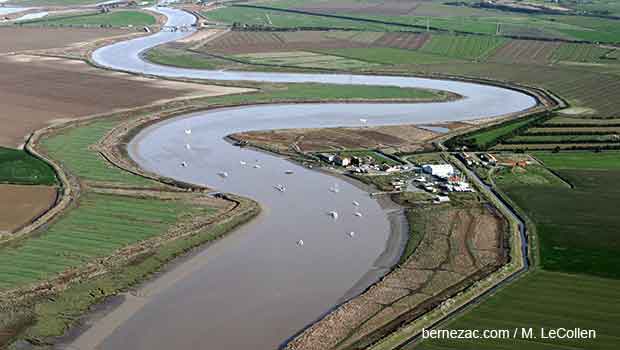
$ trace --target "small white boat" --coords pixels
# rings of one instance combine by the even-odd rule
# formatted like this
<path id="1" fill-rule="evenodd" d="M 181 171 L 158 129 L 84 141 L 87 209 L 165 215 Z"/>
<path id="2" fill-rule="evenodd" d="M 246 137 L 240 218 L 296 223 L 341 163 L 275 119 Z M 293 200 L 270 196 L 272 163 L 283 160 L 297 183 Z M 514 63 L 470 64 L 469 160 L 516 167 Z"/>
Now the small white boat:
<path id="1" fill-rule="evenodd" d="M 258 164 L 255 164 L 253 167 L 256 169 L 260 169 L 262 167 Z"/>
<path id="2" fill-rule="evenodd" d="M 180 166 L 183 167 L 187 167 L 188 165 L 188 163 L 184 161 L 182 162 L 181 162 Z"/>
<path id="3" fill-rule="evenodd" d="M 348 237 L 354 237 L 355 236 L 355 232 L 351 231 L 351 233 L 350 231 L 348 235 L 350 236 Z"/>
<path id="4" fill-rule="evenodd" d="M 361 212 L 356 212 L 354 215 L 358 217 L 362 217 L 363 216 Z"/>
<path id="5" fill-rule="evenodd" d="M 335 211 L 331 211 L 327 214 L 330 216 L 334 219 L 338 219 L 338 213 Z"/>
<path id="6" fill-rule="evenodd" d="M 225 171 L 222 171 L 218 173 L 218 175 L 224 178 L 226 178 L 230 175 Z"/>
<path id="7" fill-rule="evenodd" d="M 360 206 L 360 203 L 356 201 L 354 201 L 351 203 L 355 206 Z"/>
<path id="8" fill-rule="evenodd" d="M 298 246 L 303 246 L 304 245 L 304 241 L 302 240 L 298 240 L 297 243 Z"/>
<path id="9" fill-rule="evenodd" d="M 284 185 L 280 184 L 277 185 L 273 187 L 277 189 L 277 190 L 281 192 L 285 192 L 286 191 L 286 187 Z"/>
<path id="10" fill-rule="evenodd" d="M 244 161 L 240 161 L 241 166 L 242 165 L 246 165 L 247 163 Z"/>
<path id="11" fill-rule="evenodd" d="M 192 130 L 190 129 L 185 129 L 185 133 L 186 135 L 190 135 L 192 132 Z"/>
<path id="12" fill-rule="evenodd" d="M 291 170 L 287 170 L 286 169 L 285 174 L 289 174 L 288 175 L 295 173 Z"/>
<path id="13" fill-rule="evenodd" d="M 190 144 L 186 144 L 185 147 L 187 150 L 191 150 L 191 145 Z"/>
<path id="14" fill-rule="evenodd" d="M 335 193 L 339 193 L 340 190 L 337 184 L 333 184 L 335 185 L 331 187 L 330 190 L 331 192 Z"/>

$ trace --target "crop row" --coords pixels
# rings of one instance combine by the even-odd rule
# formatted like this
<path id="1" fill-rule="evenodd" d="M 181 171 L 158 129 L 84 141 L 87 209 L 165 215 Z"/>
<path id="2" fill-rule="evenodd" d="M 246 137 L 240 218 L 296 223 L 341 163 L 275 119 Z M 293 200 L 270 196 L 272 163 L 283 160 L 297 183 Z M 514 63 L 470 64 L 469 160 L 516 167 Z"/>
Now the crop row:
<path id="1" fill-rule="evenodd" d="M 505 38 L 485 36 L 465 36 L 443 35 L 433 35 L 430 40 L 425 43 L 420 50 L 422 51 L 445 56 L 473 60 L 482 59 L 491 53 L 507 41 Z"/>
<path id="2" fill-rule="evenodd" d="M 82 127 L 70 128 L 51 138 L 44 139 L 42 143 L 43 148 L 55 159 L 60 161 L 69 168 L 71 172 L 85 180 L 128 184 L 142 186 L 147 186 L 153 183 L 140 177 L 134 176 L 115 167 L 106 162 L 97 152 L 91 149 L 92 145 L 96 144 L 108 131 L 118 124 L 118 121 L 111 120 L 91 122 L 87 127 Z"/>
<path id="3" fill-rule="evenodd" d="M 181 200 L 164 201 L 153 198 L 139 198 L 102 194 L 87 193 L 81 197 L 79 205 L 60 219 L 39 236 L 28 239 L 16 247 L 4 247 L 0 256 L 0 288 L 11 288 L 21 285 L 35 282 L 80 265 L 97 257 L 105 256 L 124 246 L 155 236 L 164 232 L 176 222 L 183 213 L 200 213 L 208 216 L 213 210 L 194 206 Z"/>

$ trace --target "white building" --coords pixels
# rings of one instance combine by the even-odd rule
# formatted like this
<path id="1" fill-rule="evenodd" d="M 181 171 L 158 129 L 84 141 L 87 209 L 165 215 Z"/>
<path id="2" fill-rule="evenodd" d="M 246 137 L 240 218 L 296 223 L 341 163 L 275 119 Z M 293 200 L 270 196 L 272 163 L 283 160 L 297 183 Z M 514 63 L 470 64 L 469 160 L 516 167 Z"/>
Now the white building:
<path id="1" fill-rule="evenodd" d="M 453 166 L 449 164 L 427 164 L 422 166 L 422 168 L 424 172 L 440 178 L 447 178 L 454 175 L 455 172 Z"/>

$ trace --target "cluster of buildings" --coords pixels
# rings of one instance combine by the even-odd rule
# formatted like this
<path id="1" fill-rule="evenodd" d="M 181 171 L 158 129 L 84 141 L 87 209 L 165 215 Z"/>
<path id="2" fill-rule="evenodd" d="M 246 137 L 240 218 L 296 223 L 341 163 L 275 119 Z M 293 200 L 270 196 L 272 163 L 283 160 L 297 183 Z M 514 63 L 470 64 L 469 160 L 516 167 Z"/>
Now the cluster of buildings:
<path id="1" fill-rule="evenodd" d="M 525 159 L 519 160 L 503 160 L 500 162 L 496 157 L 489 153 L 477 153 L 479 154 L 462 152 L 457 155 L 460 160 L 464 162 L 468 167 L 477 167 L 481 166 L 486 167 L 502 166 L 513 167 L 520 167 L 524 168 L 528 166 L 531 162 Z"/>
<path id="2" fill-rule="evenodd" d="M 452 165 L 445 163 L 443 164 L 426 164 L 422 166 L 422 172 L 427 176 L 421 175 L 413 179 L 416 186 L 431 194 L 436 194 L 435 201 L 437 203 L 441 203 L 449 201 L 448 193 L 453 192 L 474 192 L 474 190 L 471 186 L 459 173 Z"/>
<path id="3" fill-rule="evenodd" d="M 376 160 L 371 156 L 344 156 L 339 154 L 321 153 L 317 155 L 320 160 L 327 163 L 346 168 L 355 173 L 381 172 L 390 173 L 401 171 L 411 170 L 412 167 L 407 165 L 391 165 L 386 163 L 378 164 Z"/>
<path id="4" fill-rule="evenodd" d="M 464 162 L 468 166 L 493 166 L 497 165 L 498 161 L 492 154 L 488 153 L 480 153 L 478 154 L 462 152 L 457 155 L 460 160 Z"/>

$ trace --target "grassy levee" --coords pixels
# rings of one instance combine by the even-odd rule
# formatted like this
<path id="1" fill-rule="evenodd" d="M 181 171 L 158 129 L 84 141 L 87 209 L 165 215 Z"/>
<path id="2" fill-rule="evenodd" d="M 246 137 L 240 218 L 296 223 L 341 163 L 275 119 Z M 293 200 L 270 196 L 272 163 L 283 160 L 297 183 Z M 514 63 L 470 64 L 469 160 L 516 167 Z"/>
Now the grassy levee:
<path id="1" fill-rule="evenodd" d="M 116 27 L 153 25 L 157 22 L 153 16 L 147 13 L 138 11 L 115 11 L 107 13 L 99 13 L 76 15 L 66 16 L 44 17 L 45 18 L 29 21 L 25 21 L 19 24 L 28 26 L 31 25 L 69 26 L 107 26 Z"/>
<path id="2" fill-rule="evenodd" d="M 5 183 L 31 185 L 52 185 L 56 184 L 56 176 L 53 169 L 43 161 L 22 150 L 19 150 L 0 147 L 0 184 Z"/>

